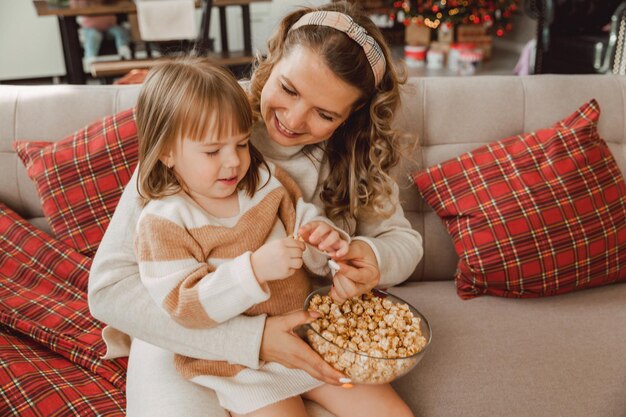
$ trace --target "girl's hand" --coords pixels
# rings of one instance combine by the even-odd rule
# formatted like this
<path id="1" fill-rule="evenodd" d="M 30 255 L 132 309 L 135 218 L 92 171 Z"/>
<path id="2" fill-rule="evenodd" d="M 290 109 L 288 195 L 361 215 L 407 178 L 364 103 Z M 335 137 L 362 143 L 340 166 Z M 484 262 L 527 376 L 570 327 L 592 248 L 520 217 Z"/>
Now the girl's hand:
<path id="1" fill-rule="evenodd" d="M 333 286 L 329 294 L 333 299 L 339 303 L 343 303 L 346 299 L 368 292 L 378 284 L 380 280 L 380 273 L 375 254 L 367 243 L 357 240 L 350 242 L 348 254 L 338 262 L 340 269 L 333 278 Z"/>
<path id="2" fill-rule="evenodd" d="M 302 369 L 315 378 L 328 384 L 341 385 L 340 379 L 347 377 L 327 363 L 308 345 L 297 335 L 292 330 L 303 324 L 312 322 L 315 318 L 319 317 L 319 313 L 315 312 L 297 311 L 290 313 L 267 318 L 261 343 L 260 360 L 276 362 L 290 369 Z"/>
<path id="3" fill-rule="evenodd" d="M 340 258 L 348 254 L 349 246 L 348 242 L 342 239 L 338 231 L 325 222 L 319 221 L 313 221 L 300 227 L 298 233 L 304 240 L 306 242 L 316 247 L 321 251 L 325 252 L 334 259 Z"/>
<path id="4" fill-rule="evenodd" d="M 284 279 L 292 275 L 296 270 L 301 268 L 303 264 L 302 255 L 305 248 L 305 244 L 290 237 L 276 240 L 268 242 L 251 254 L 251 263 L 253 271 L 258 281 L 262 284 L 268 281 L 279 280 Z"/>

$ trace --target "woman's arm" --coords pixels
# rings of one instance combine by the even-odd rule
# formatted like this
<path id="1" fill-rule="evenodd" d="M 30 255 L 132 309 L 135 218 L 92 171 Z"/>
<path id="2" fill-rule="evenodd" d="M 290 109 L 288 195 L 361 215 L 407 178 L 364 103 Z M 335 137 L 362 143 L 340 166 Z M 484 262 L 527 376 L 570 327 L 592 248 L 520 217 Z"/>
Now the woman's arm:
<path id="1" fill-rule="evenodd" d="M 396 285 L 404 281 L 412 274 L 423 255 L 423 245 L 421 235 L 414 229 L 406 218 L 399 201 L 398 185 L 394 182 L 394 191 L 389 203 L 395 206 L 394 214 L 386 219 L 358 219 L 356 234 L 360 237 L 354 238 L 368 243 L 374 252 L 380 273 L 380 280 L 377 285 L 384 287 Z"/>
<path id="2" fill-rule="evenodd" d="M 414 270 L 423 255 L 422 239 L 418 232 L 413 229 L 406 218 L 398 201 L 398 187 L 394 182 L 394 192 L 391 201 L 396 209 L 390 218 L 374 221 L 360 218 L 357 222 L 356 232 L 359 236 L 353 238 L 348 255 L 339 262 L 341 268 L 334 278 L 330 296 L 340 301 L 366 292 L 377 286 L 387 287 L 398 284 L 406 280 Z"/>

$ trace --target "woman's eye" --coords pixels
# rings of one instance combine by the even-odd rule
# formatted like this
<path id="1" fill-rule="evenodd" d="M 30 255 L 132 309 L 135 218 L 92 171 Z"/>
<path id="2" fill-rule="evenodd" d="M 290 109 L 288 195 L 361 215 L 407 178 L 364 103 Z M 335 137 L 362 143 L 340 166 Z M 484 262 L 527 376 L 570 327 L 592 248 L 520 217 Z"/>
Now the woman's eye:
<path id="1" fill-rule="evenodd" d="M 296 92 L 293 91 L 288 88 L 283 84 L 281 84 L 282 89 L 289 95 L 294 96 L 296 95 Z"/>
<path id="2" fill-rule="evenodd" d="M 218 151 L 212 151 L 210 152 L 206 152 L 204 153 L 210 157 L 217 155 Z"/>
<path id="3" fill-rule="evenodd" d="M 324 119 L 325 120 L 330 121 L 334 121 L 334 118 L 331 116 L 327 115 L 323 113 L 319 113 L 320 117 Z"/>
<path id="4" fill-rule="evenodd" d="M 247 148 L 248 146 L 248 142 L 245 143 L 241 144 L 238 145 L 239 148 Z"/>

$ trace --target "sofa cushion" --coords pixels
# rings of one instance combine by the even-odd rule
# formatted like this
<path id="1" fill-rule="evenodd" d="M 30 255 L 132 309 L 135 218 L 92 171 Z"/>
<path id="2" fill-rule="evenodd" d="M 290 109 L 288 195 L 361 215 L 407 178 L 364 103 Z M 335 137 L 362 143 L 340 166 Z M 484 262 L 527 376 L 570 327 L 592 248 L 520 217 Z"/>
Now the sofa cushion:
<path id="1" fill-rule="evenodd" d="M 61 241 L 89 256 L 93 255 L 101 240 L 123 190 L 130 178 L 137 162 L 138 150 L 134 110 L 130 109 L 97 121 L 55 143 L 43 142 L 14 141 L 14 148 L 25 165 L 29 176 L 35 182 L 41 201 L 43 211 L 56 237 Z"/>
<path id="2" fill-rule="evenodd" d="M 455 277 L 459 295 L 465 299 L 486 294 L 510 297 L 531 297 L 560 294 L 585 288 L 626 280 L 626 193 L 626 185 L 617 165 L 606 144 L 599 136 L 596 127 L 600 112 L 597 102 L 592 100 L 568 117 L 550 128 L 501 140 L 414 174 L 414 181 L 424 198 L 444 222 L 453 240 L 459 260 Z"/>
<path id="3" fill-rule="evenodd" d="M 420 363 L 409 374 L 391 383 L 408 403 L 416 416 L 440 417 L 459 416 L 470 417 L 481 416 L 534 417 L 557 416 L 585 416 L 612 417 L 623 416 L 626 409 L 626 361 L 622 360 L 626 355 L 626 310 L 626 284 L 622 283 L 557 296 L 528 299 L 513 299 L 498 297 L 480 297 L 468 302 L 456 297 L 453 281 L 408 283 L 388 290 L 415 306 L 428 319 L 433 331 L 432 342 Z"/>

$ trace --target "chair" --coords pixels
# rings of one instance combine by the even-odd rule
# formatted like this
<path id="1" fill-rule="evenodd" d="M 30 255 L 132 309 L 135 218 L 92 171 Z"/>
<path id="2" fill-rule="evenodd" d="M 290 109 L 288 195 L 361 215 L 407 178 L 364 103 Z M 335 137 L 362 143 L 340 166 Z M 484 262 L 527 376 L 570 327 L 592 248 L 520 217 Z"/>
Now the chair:
<path id="1" fill-rule="evenodd" d="M 529 15 L 537 20 L 537 42 L 534 73 L 562 73 L 566 74 L 585 73 L 618 73 L 624 70 L 624 36 L 626 21 L 626 0 L 606 0 L 602 1 L 574 0 L 525 0 L 525 10 Z M 607 32 L 605 27 L 610 24 L 610 28 Z"/>
<path id="2" fill-rule="evenodd" d="M 626 75 L 626 2 L 623 2 L 613 16 L 611 26 L 610 52 L 608 56 L 613 56 L 613 61 L 607 60 L 607 70 L 610 64 L 612 74 Z"/>

